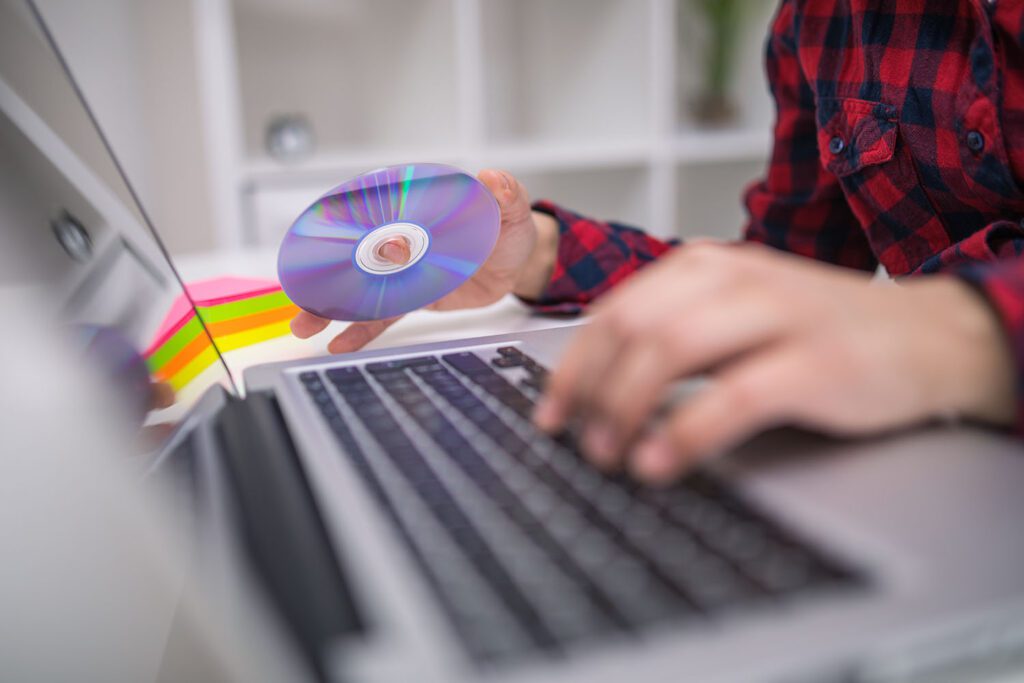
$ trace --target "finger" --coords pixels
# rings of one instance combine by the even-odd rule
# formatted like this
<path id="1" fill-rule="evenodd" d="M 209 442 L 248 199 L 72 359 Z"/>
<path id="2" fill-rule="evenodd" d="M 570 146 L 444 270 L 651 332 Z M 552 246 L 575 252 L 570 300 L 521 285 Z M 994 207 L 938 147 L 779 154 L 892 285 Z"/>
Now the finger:
<path id="1" fill-rule="evenodd" d="M 527 191 L 510 173 L 493 169 L 486 169 L 477 176 L 494 196 L 499 206 L 500 214 L 500 228 L 497 242 L 485 261 L 473 277 L 429 307 L 434 310 L 453 310 L 479 307 L 496 302 L 510 291 L 515 279 L 529 253 L 536 238 L 536 230 Z"/>
<path id="2" fill-rule="evenodd" d="M 305 339 L 310 337 L 320 332 L 327 327 L 330 321 L 303 310 L 300 310 L 291 321 L 290 326 L 293 334 L 298 338 Z"/>
<path id="3" fill-rule="evenodd" d="M 628 444 L 649 418 L 671 381 L 709 370 L 730 359 L 772 342 L 780 336 L 787 327 L 790 317 L 785 307 L 760 294 L 741 289 L 729 299 L 716 299 L 713 303 L 709 302 L 669 323 L 643 343 L 632 346 L 630 352 L 620 354 L 606 376 L 596 388 L 593 400 L 594 411 L 605 426 L 607 447 L 619 452 Z"/>
<path id="4" fill-rule="evenodd" d="M 356 322 L 349 325 L 328 344 L 328 351 L 333 354 L 338 354 L 356 351 L 375 339 L 393 324 L 400 320 L 402 316 L 392 318 L 372 321 Z"/>
<path id="5" fill-rule="evenodd" d="M 497 169 L 483 169 L 478 175 L 478 179 L 491 191 L 495 198 L 500 204 L 502 200 L 512 188 L 511 177 L 507 174 Z"/>
<path id="6" fill-rule="evenodd" d="M 156 410 L 163 409 L 173 405 L 175 400 L 175 393 L 173 387 L 169 384 L 165 382 L 153 382 L 150 387 L 149 410 Z"/>
<path id="7" fill-rule="evenodd" d="M 578 351 L 586 342 L 586 334 L 590 329 L 586 327 L 572 337 L 565 351 L 548 378 L 542 395 L 539 399 L 533 414 L 533 421 L 538 428 L 554 434 L 563 428 L 568 417 L 568 410 L 573 384 L 581 368 Z"/>
<path id="8" fill-rule="evenodd" d="M 667 483 L 696 462 L 721 452 L 755 434 L 795 416 L 801 399 L 811 394 L 805 390 L 809 371 L 804 356 L 795 345 L 776 347 L 745 357 L 724 370 L 706 389 L 681 406 L 657 432 L 635 450 L 631 465 L 634 476 L 651 483 Z"/>
<path id="9" fill-rule="evenodd" d="M 523 220 L 529 218 L 531 211 L 529 196 L 522 184 L 511 174 L 505 171 L 494 169 L 485 169 L 477 176 L 480 180 L 491 192 L 498 203 L 501 213 L 501 226 L 503 230 L 513 227 Z"/>
<path id="10" fill-rule="evenodd" d="M 547 387 L 535 414 L 535 424 L 544 431 L 555 432 L 563 428 L 573 413 L 580 413 L 586 418 L 595 406 L 595 397 L 603 383 L 612 390 L 605 378 L 613 368 L 616 358 L 629 357 L 627 337 L 633 337 L 642 340 L 645 334 L 659 326 L 658 314 L 666 309 L 654 297 L 656 291 L 665 290 L 663 286 L 652 291 L 647 273 L 642 273 L 632 281 L 620 285 L 620 289 L 598 303 L 592 322 L 579 331 L 569 345 L 548 381 Z M 592 425 L 598 432 L 589 437 L 591 448 L 584 448 L 585 453 L 594 456 L 591 461 L 602 466 L 612 466 L 614 462 L 609 447 L 615 436 L 605 422 L 595 419 Z"/>
<path id="11" fill-rule="evenodd" d="M 593 412 L 583 429 L 582 446 L 586 453 L 596 461 L 612 466 L 620 465 L 623 450 L 634 438 L 639 429 L 645 424 L 663 396 L 667 385 L 674 376 L 670 363 L 666 361 L 664 350 L 654 343 L 639 344 L 631 353 L 622 355 L 599 388 L 594 400 Z"/>
<path id="12" fill-rule="evenodd" d="M 518 267 L 519 256 L 514 250 L 504 249 L 501 242 L 517 230 L 532 230 L 532 215 L 527 192 L 519 182 L 507 172 L 491 169 L 482 170 L 478 177 L 494 196 L 499 206 L 500 214 L 500 224 L 498 242 L 477 274 L 488 272 L 501 274 Z M 455 310 L 477 307 L 495 302 L 508 292 L 507 288 L 488 286 L 489 278 L 474 276 L 454 290 L 429 306 L 430 310 Z"/>
<path id="13" fill-rule="evenodd" d="M 378 249 L 378 254 L 385 260 L 399 266 L 407 264 L 411 257 L 411 251 L 409 243 L 406 239 L 400 237 L 386 240 Z"/>
<path id="14" fill-rule="evenodd" d="M 675 319 L 684 321 L 708 301 L 740 297 L 736 293 L 750 290 L 752 284 L 758 284 L 746 264 L 750 259 L 717 245 L 699 245 L 695 247 L 684 247 L 678 256 L 667 262 L 656 264 L 620 286 L 597 305 L 593 322 L 580 333 L 551 378 L 546 400 L 542 401 L 535 417 L 539 427 L 552 431 L 561 428 L 571 413 L 579 409 L 585 411 L 592 402 L 595 389 L 603 383 L 611 391 L 615 386 L 605 378 L 608 363 L 621 346 L 616 337 L 654 334 L 665 326 L 664 311 L 671 307 Z M 673 269 L 670 288 L 666 286 L 667 267 Z M 728 325 L 716 324 L 715 328 L 728 329 Z"/>
<path id="15" fill-rule="evenodd" d="M 558 365 L 549 378 L 548 384 L 535 412 L 535 422 L 540 429 L 553 433 L 559 431 L 574 412 L 586 409 L 587 398 L 592 394 L 594 385 L 614 356 L 621 343 L 608 324 L 596 321 L 581 329 L 570 342 Z"/>

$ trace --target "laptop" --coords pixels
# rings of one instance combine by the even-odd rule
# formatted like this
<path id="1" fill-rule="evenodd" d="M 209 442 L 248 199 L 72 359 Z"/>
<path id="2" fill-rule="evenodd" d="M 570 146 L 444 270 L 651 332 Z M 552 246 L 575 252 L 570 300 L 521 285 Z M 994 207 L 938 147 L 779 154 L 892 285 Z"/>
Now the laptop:
<path id="1" fill-rule="evenodd" d="M 197 314 L 197 339 L 208 341 L 211 362 L 177 391 L 176 402 L 132 423 L 146 444 L 140 486 L 156 482 L 174 492 L 177 519 L 190 538 L 208 599 L 232 619 L 258 622 L 311 681 L 768 681 L 773 682 L 1003 680 L 1024 666 L 1024 452 L 1014 439 L 964 426 L 937 426 L 851 444 L 783 430 L 760 438 L 665 489 L 644 488 L 625 476 L 602 474 L 583 462 L 571 432 L 553 439 L 534 430 L 528 418 L 545 378 L 573 331 L 572 327 L 386 349 L 251 367 L 237 377 Z M 4 282 L 37 291 L 62 326 L 141 354 L 171 302 L 187 294 L 159 237 L 107 143 L 35 5 L 0 0 L 0 212 Z M 126 363 L 96 364 L 110 370 L 130 412 L 147 392 L 118 378 Z"/>

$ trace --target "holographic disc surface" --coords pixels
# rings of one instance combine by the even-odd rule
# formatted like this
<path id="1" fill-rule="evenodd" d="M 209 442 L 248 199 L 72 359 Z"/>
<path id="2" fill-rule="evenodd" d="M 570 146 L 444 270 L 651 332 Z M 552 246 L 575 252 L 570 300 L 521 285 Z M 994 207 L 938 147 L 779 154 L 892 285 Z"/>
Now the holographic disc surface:
<path id="1" fill-rule="evenodd" d="M 491 192 L 474 177 L 454 167 L 437 164 L 412 164 L 388 167 L 360 175 L 332 189 L 306 209 L 288 230 L 279 249 L 278 270 L 281 285 L 290 299 L 300 307 L 321 317 L 349 321 L 385 319 L 419 309 L 443 297 L 471 277 L 490 254 L 498 238 L 501 212 Z M 378 247 L 387 239 L 404 239 L 410 251 L 409 261 L 402 266 L 379 260 Z"/>

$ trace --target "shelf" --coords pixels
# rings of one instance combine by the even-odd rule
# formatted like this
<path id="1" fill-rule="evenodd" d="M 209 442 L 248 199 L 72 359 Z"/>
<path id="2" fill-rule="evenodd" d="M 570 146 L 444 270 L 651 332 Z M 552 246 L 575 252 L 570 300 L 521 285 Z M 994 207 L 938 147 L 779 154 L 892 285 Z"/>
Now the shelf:
<path id="1" fill-rule="evenodd" d="M 584 142 L 561 142 L 488 146 L 478 152 L 477 161 L 482 166 L 495 166 L 526 171 L 553 171 L 577 169 L 590 169 L 596 167 L 616 167 L 643 164 L 650 159 L 650 145 L 642 142 L 623 141 L 619 143 L 591 144 Z"/>
<path id="2" fill-rule="evenodd" d="M 409 163 L 425 163 L 429 162 L 461 165 L 462 158 L 453 147 L 440 148 L 404 149 L 386 148 L 374 150 L 356 150 L 349 152 L 329 152 L 317 154 L 309 158 L 292 162 L 283 162 L 264 156 L 254 156 L 244 162 L 241 169 L 241 184 L 244 189 L 256 186 L 300 186 L 330 182 L 337 184 L 351 176 L 385 166 Z"/>
<path id="3" fill-rule="evenodd" d="M 772 131 L 765 125 L 759 128 L 749 127 L 741 127 L 718 130 L 681 129 L 673 142 L 672 148 L 675 159 L 683 163 L 701 164 L 742 161 L 752 161 L 768 159 L 772 144 Z"/>
<path id="4" fill-rule="evenodd" d="M 480 0 L 482 11 L 484 130 L 487 139 L 504 143 L 517 140 L 606 140 L 643 136 L 649 131 L 651 78 L 645 36 L 648 29 L 650 3 L 633 0 Z"/>
<path id="5" fill-rule="evenodd" d="M 527 189 L 533 200 L 549 199 L 568 209 L 602 220 L 614 220 L 645 228 L 652 226 L 654 217 L 649 203 L 650 173 L 643 165 L 630 168 L 534 172 L 512 170 Z"/>
<path id="6" fill-rule="evenodd" d="M 288 163 L 262 156 L 252 157 L 243 164 L 243 185 L 301 185 L 359 173 L 386 165 L 424 162 L 447 163 L 475 170 L 489 166 L 537 172 L 636 166 L 667 156 L 668 161 L 689 164 L 729 163 L 739 161 L 762 161 L 767 158 L 771 143 L 770 131 L 734 129 L 717 131 L 683 130 L 666 146 L 644 141 L 627 141 L 596 144 L 568 141 L 511 145 L 489 145 L 471 152 L 460 152 L 456 147 L 363 150 L 319 154 L 304 160 Z"/>
<path id="7" fill-rule="evenodd" d="M 454 13 L 453 0 L 355 0 L 287 3 L 264 0 L 235 1 L 234 23 L 246 155 L 263 154 L 266 125 L 278 114 L 301 114 L 311 122 L 319 149 L 401 147 L 423 144 L 424 139 L 439 145 L 457 140 L 458 114 L 456 110 Z"/>
<path id="8" fill-rule="evenodd" d="M 598 167 L 615 167 L 644 164 L 650 156 L 650 146 L 640 142 L 600 145 L 571 143 L 495 146 L 483 148 L 471 153 L 459 153 L 455 147 L 404 150 L 386 149 L 321 154 L 299 162 L 285 163 L 263 156 L 250 158 L 243 166 L 243 186 L 280 186 L 306 185 L 335 177 L 338 182 L 346 177 L 383 166 L 408 163 L 448 163 L 474 171 L 489 166 L 528 171 L 554 171 Z"/>
<path id="9" fill-rule="evenodd" d="M 534 199 L 551 199 L 566 207 L 597 218 L 622 221 L 640 226 L 651 226 L 653 218 L 649 205 L 650 188 L 649 173 L 645 164 L 640 162 L 616 168 L 584 169 L 580 168 L 548 169 L 542 170 L 509 164 L 504 166 L 522 182 Z M 305 182 L 271 183 L 253 183 L 245 194 L 246 242 L 252 244 L 276 244 L 294 219 L 324 192 L 349 177 L 351 173 L 318 178 L 309 177 Z"/>

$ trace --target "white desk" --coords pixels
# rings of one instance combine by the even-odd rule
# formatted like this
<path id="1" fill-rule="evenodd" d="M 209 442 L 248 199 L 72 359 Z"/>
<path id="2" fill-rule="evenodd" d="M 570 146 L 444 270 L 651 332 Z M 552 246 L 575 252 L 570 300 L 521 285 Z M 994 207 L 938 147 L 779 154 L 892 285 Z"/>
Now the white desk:
<path id="1" fill-rule="evenodd" d="M 410 314 L 390 328 L 365 348 L 375 349 L 429 342 L 555 327 L 576 324 L 576 319 L 538 316 L 514 297 L 510 296 L 486 308 L 444 313 L 420 311 Z M 186 282 L 227 275 L 276 279 L 276 248 L 209 253 L 175 258 L 181 276 Z M 327 354 L 327 343 L 348 324 L 335 322 L 326 330 L 310 339 L 300 340 L 290 335 L 226 353 L 225 357 L 233 374 L 239 377 L 245 368 L 263 363 L 321 356 Z"/>

